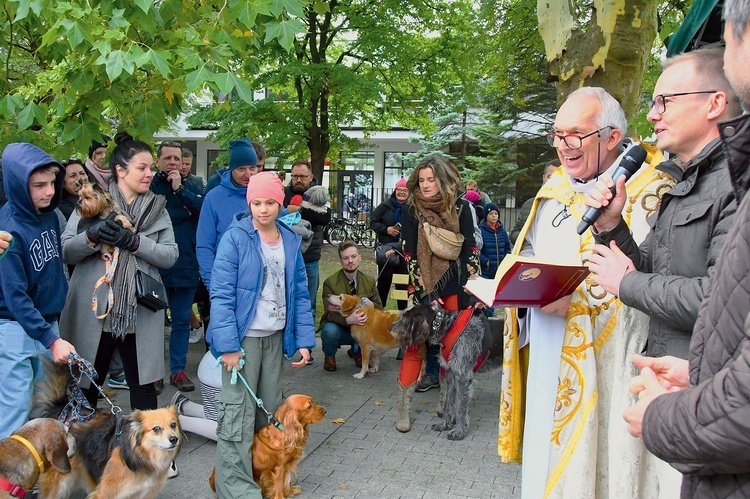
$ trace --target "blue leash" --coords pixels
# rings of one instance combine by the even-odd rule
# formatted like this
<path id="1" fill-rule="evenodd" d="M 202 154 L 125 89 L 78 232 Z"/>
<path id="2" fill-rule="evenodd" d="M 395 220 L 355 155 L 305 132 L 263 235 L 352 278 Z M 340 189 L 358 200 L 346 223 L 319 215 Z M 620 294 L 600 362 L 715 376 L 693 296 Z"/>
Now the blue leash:
<path id="1" fill-rule="evenodd" d="M 236 385 L 238 377 L 240 379 L 255 402 L 258 407 L 265 413 L 270 423 L 282 431 L 284 431 L 284 425 L 271 413 L 266 409 L 262 400 L 254 393 L 249 384 L 239 371 L 233 367 L 229 384 Z M 216 359 L 216 365 L 222 367 L 221 362 L 221 356 L 216 357 L 218 353 L 211 346 L 211 351 Z M 242 357 L 239 362 L 240 368 L 244 367 L 245 361 Z M 244 358 L 245 354 L 244 349 L 240 349 Z"/>

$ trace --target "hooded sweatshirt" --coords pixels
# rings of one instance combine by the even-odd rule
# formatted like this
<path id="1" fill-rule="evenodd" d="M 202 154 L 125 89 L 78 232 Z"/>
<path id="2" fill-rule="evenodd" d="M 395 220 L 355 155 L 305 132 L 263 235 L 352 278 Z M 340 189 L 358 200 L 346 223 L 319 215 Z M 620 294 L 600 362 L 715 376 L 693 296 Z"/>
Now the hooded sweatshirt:
<path id="1" fill-rule="evenodd" d="M 0 228 L 12 234 L 15 242 L 6 255 L 0 262 L 0 318 L 18 322 L 30 337 L 49 347 L 58 337 L 49 323 L 56 320 L 63 309 L 68 287 L 61 258 L 60 229 L 57 215 L 54 211 L 60 203 L 65 175 L 65 170 L 60 163 L 38 147 L 27 143 L 13 143 L 6 147 L 2 155 L 3 173 L 3 187 L 9 198 L 8 203 L 0 209 Z M 28 188 L 29 178 L 35 169 L 50 164 L 57 165 L 60 169 L 56 177 L 55 192 L 49 207 L 41 213 L 36 213 Z"/>

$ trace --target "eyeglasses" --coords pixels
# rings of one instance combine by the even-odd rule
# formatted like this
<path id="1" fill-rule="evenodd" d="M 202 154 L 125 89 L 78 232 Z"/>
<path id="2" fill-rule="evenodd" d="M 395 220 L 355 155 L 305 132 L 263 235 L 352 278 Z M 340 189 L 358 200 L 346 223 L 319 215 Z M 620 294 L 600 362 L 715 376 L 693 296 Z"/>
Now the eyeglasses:
<path id="1" fill-rule="evenodd" d="M 312 174 L 309 174 L 305 175 L 291 175 L 291 178 L 294 180 L 303 180 L 310 177 L 311 175 Z"/>
<path id="2" fill-rule="evenodd" d="M 394 192 L 401 193 L 408 193 L 408 189 L 406 188 L 398 188 L 394 190 L 396 191 Z"/>
<path id="3" fill-rule="evenodd" d="M 563 134 L 551 133 L 547 134 L 547 140 L 550 146 L 558 149 L 563 142 L 570 149 L 580 149 L 582 146 L 583 139 L 598 134 L 607 129 L 613 128 L 610 126 L 606 126 L 584 135 L 571 134 L 561 135 Z"/>
<path id="4" fill-rule="evenodd" d="M 708 91 L 701 91 L 687 92 L 664 94 L 656 95 L 653 100 L 650 100 L 648 106 L 648 111 L 655 108 L 656 112 L 660 115 L 666 113 L 666 99 L 673 97 L 689 95 L 706 94 L 712 94 L 718 92 L 717 90 L 712 90 Z"/>

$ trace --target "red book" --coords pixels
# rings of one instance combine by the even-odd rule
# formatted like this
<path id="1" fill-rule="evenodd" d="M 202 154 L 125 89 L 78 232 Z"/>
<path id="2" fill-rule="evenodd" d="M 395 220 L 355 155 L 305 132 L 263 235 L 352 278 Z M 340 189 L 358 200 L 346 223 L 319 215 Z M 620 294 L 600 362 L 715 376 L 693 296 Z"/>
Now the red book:
<path id="1" fill-rule="evenodd" d="M 512 255 L 507 255 L 500 264 L 494 279 L 487 279 L 483 278 L 469 279 L 464 287 L 469 292 L 478 298 L 488 306 L 503 306 L 520 307 L 543 306 L 572 293 L 590 272 L 586 266 L 556 264 L 531 258 Z"/>

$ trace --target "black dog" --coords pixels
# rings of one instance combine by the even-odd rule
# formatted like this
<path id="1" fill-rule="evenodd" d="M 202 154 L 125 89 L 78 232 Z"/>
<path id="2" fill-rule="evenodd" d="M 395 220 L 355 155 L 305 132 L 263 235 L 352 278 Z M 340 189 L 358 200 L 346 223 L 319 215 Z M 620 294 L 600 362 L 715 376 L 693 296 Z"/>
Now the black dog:
<path id="1" fill-rule="evenodd" d="M 464 330 L 456 341 L 446 362 L 443 355 L 439 355 L 441 365 L 447 372 L 441 383 L 441 401 L 438 414 L 442 411 L 442 421 L 432 426 L 433 430 L 439 431 L 450 430 L 447 437 L 452 440 L 461 440 L 467 435 L 469 420 L 468 408 L 472 393 L 472 385 L 475 369 L 478 365 L 478 358 L 485 361 L 480 371 L 485 372 L 499 368 L 502 364 L 502 327 L 490 329 L 490 323 L 481 310 L 475 310 Z M 444 311 L 440 306 L 417 305 L 403 312 L 398 321 L 392 325 L 391 331 L 399 341 L 401 348 L 420 345 L 426 342 L 435 345 L 439 344 L 459 316 L 459 312 Z"/>

